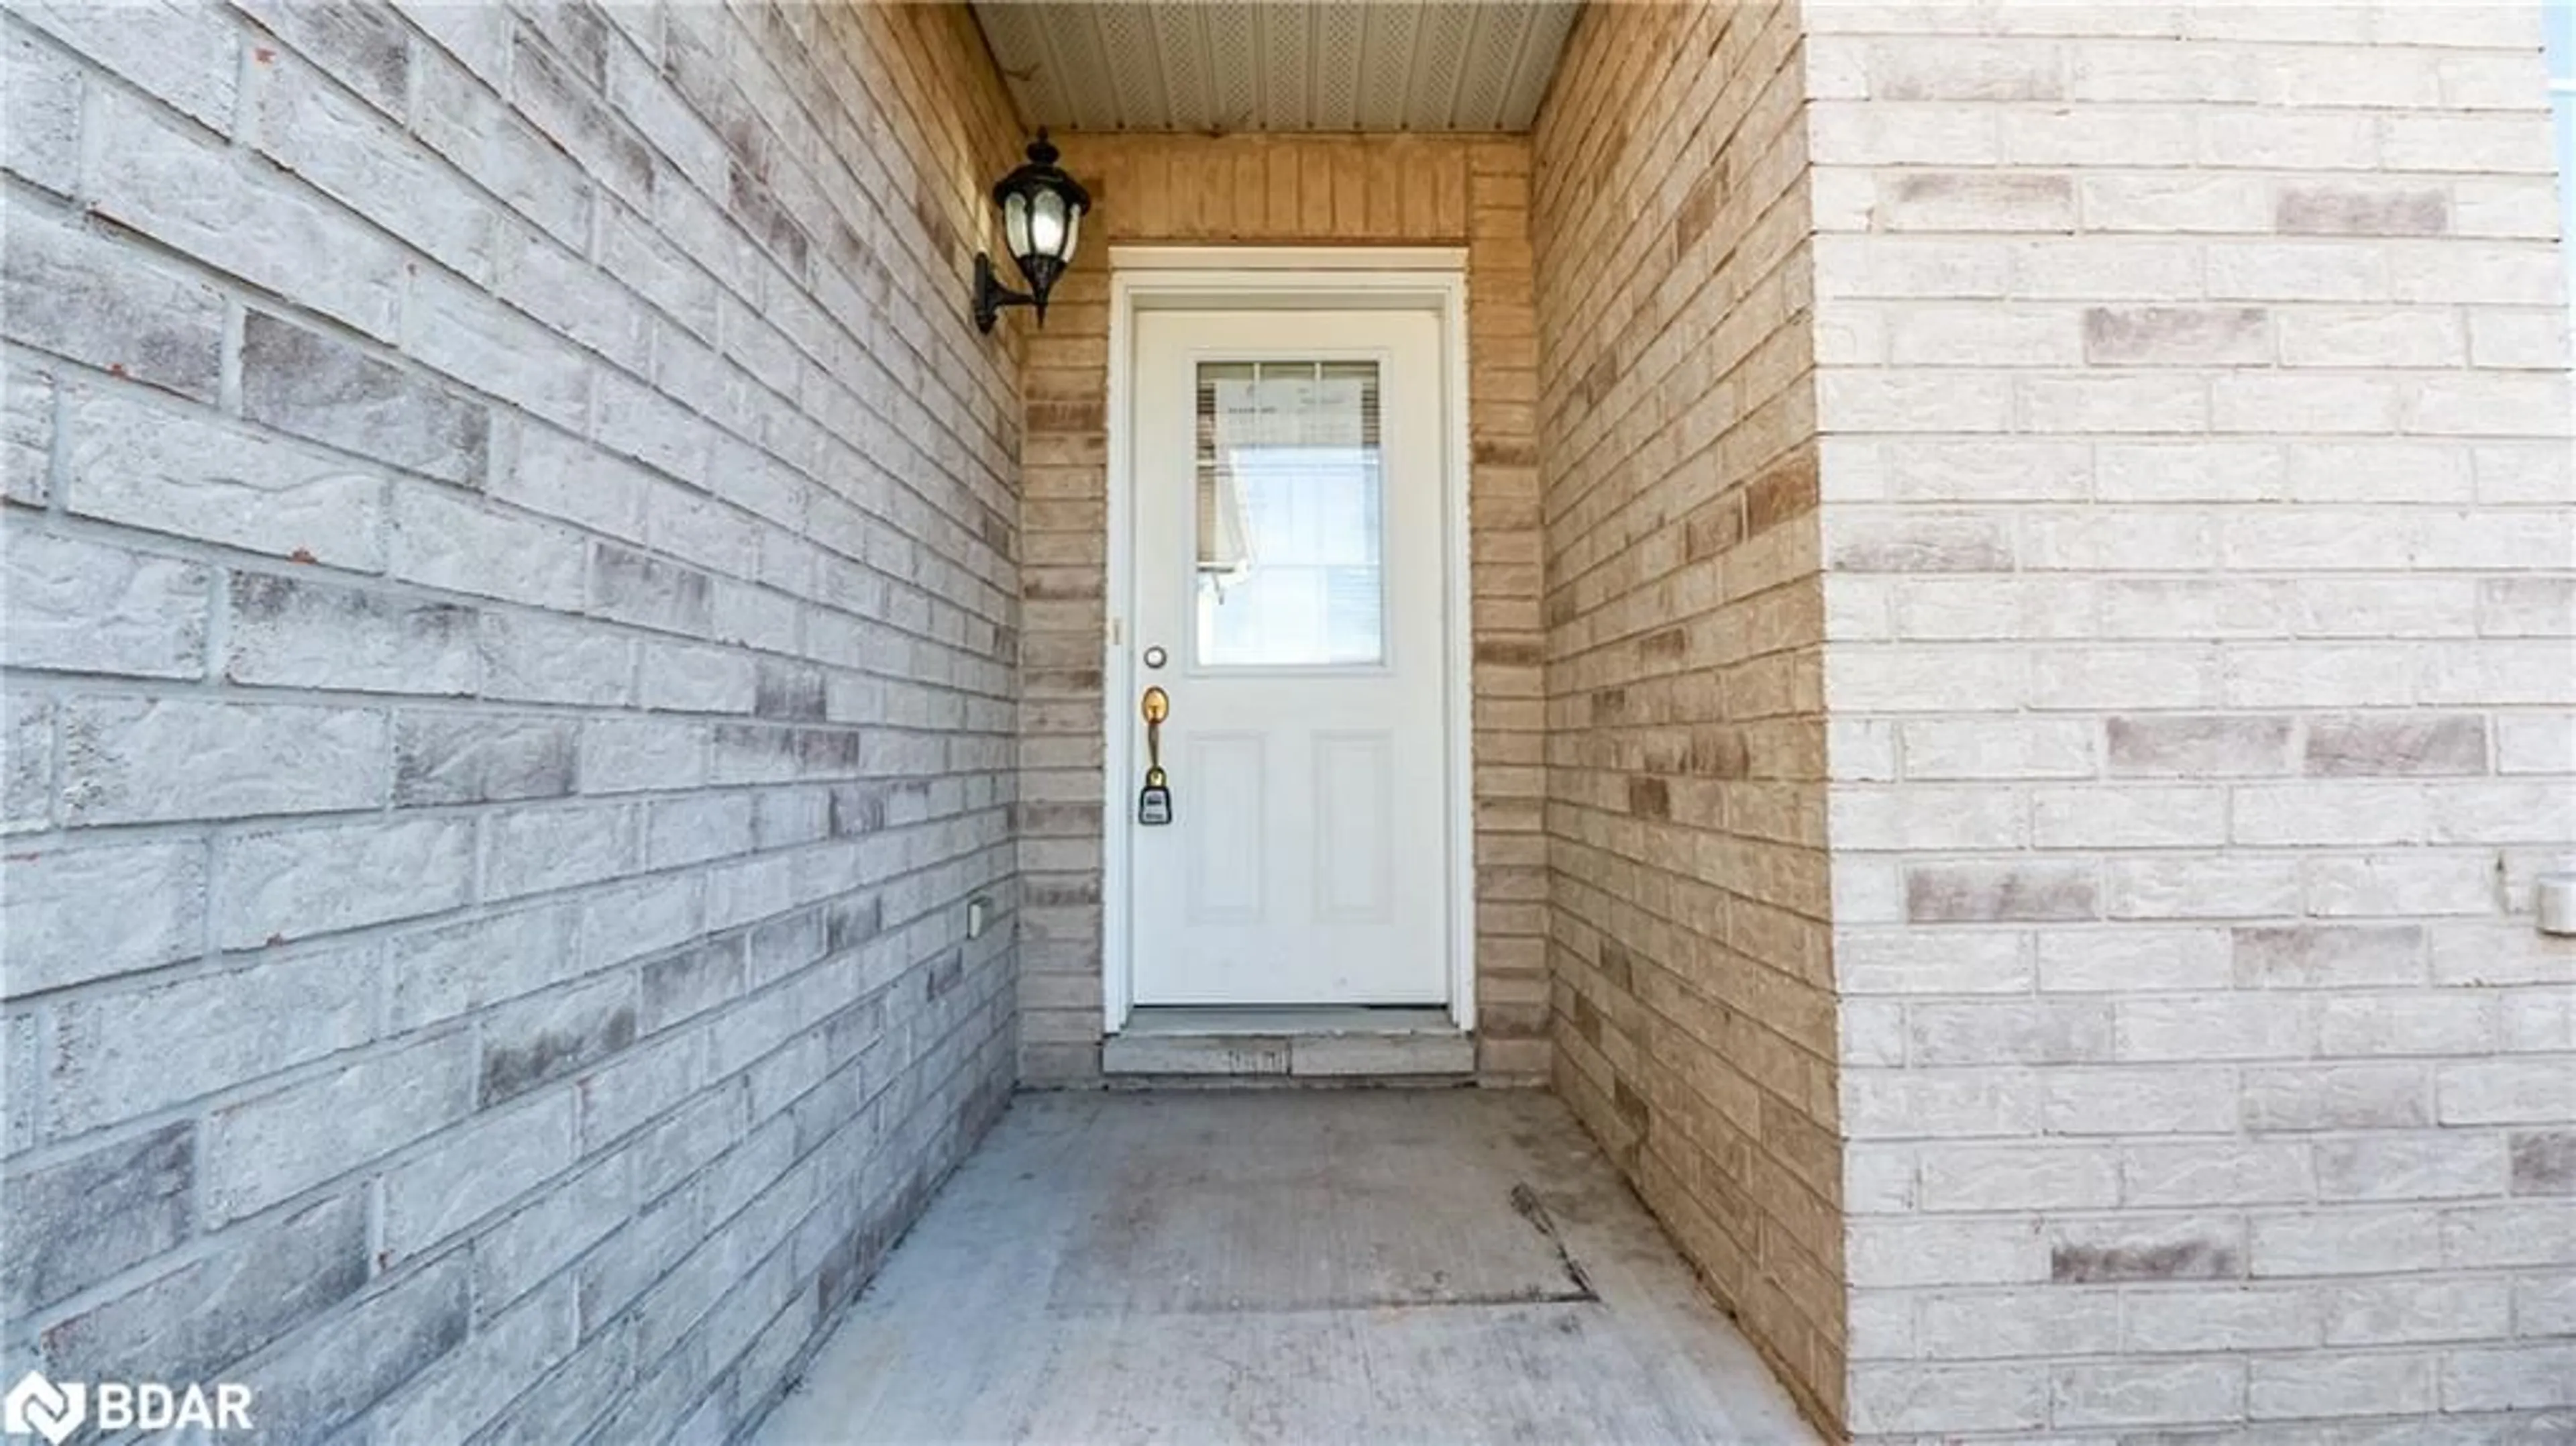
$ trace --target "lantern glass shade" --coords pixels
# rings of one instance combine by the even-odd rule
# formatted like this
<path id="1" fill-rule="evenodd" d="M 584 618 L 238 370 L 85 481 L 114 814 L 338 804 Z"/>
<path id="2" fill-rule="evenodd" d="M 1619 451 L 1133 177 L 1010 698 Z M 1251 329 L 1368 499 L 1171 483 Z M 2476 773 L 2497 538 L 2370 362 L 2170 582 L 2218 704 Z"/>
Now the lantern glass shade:
<path id="1" fill-rule="evenodd" d="M 1035 195 L 1029 218 L 1029 242 L 1031 253 L 1062 261 L 1069 259 L 1067 202 L 1061 194 L 1047 189 Z"/>
<path id="2" fill-rule="evenodd" d="M 1006 251 L 1016 259 L 1029 257 L 1032 253 L 1029 219 L 1029 198 L 1026 193 L 1014 191 L 1006 195 L 1002 203 Z"/>
<path id="3" fill-rule="evenodd" d="M 1046 272 L 1050 281 L 1072 260 L 1082 208 L 1081 200 L 1051 185 L 1040 183 L 1005 189 L 1000 198 L 1005 246 L 1026 279 L 1038 285 L 1040 272 Z"/>

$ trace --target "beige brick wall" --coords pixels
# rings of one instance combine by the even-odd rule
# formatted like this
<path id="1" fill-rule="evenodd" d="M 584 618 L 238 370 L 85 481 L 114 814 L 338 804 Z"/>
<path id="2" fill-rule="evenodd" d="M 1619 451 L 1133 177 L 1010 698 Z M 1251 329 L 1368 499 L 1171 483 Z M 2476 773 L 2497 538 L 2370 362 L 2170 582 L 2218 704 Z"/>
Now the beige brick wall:
<path id="1" fill-rule="evenodd" d="M 1821 651 L 1824 629 L 1815 486 L 1808 196 L 1795 7 L 1598 6 L 1582 17 L 1535 133 L 1534 235 L 1541 343 L 1541 446 L 1547 595 L 1548 825 L 1556 1083 L 1815 1416 L 1838 1422 L 1842 1405 L 1842 1234 L 1834 1005 L 1829 959 Z"/>
<path id="2" fill-rule="evenodd" d="M 1812 7 L 1809 66 L 1831 734 L 1834 950 L 1840 986 L 1854 1429 L 1864 1436 L 2076 1437 L 2220 1426 L 2263 1440 L 2499 1440 L 2513 1411 L 2576 1407 L 2576 955 L 2532 930 L 2531 877 L 2576 840 L 2567 359 L 2536 7 Z"/>
<path id="3" fill-rule="evenodd" d="M 1108 249 L 1110 243 L 1463 245 L 1468 248 L 1474 772 L 1478 917 L 1479 1069 L 1492 1076 L 1534 1078 L 1547 1072 L 1537 518 L 1534 424 L 1535 368 L 1527 235 L 1528 143 L 1513 137 L 1063 135 L 1065 164 L 1092 189 L 1097 210 L 1084 226 L 1084 252 L 1058 292 L 1044 328 L 1027 330 L 1021 857 L 1025 876 L 1022 1072 L 1034 1084 L 1096 1079 L 1101 1031 L 1101 852 Z"/>

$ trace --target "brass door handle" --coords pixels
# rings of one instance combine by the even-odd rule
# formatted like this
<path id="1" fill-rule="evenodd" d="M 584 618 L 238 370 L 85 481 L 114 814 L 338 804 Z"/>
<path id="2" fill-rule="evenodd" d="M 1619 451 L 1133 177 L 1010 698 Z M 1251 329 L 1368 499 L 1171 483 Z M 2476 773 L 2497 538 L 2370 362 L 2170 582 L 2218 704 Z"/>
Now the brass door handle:
<path id="1" fill-rule="evenodd" d="M 1168 694 L 1159 685 L 1145 690 L 1141 702 L 1141 711 L 1146 727 L 1146 743 L 1149 763 L 1138 805 L 1138 822 L 1147 825 L 1162 825 L 1171 823 L 1172 805 L 1166 774 L 1160 762 L 1160 727 L 1172 711 Z"/>
<path id="2" fill-rule="evenodd" d="M 1165 690 L 1158 686 L 1148 688 L 1142 696 L 1141 711 L 1145 722 L 1149 759 L 1148 784 L 1158 785 L 1163 782 L 1163 770 L 1160 764 L 1160 726 L 1170 715 L 1170 702 Z"/>

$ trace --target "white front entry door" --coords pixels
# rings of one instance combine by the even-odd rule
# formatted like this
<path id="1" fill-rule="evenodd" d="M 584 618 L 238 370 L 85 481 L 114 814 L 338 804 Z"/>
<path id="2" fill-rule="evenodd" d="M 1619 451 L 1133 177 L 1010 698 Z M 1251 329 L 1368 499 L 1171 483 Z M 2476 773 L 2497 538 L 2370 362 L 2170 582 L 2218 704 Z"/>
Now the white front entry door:
<path id="1" fill-rule="evenodd" d="M 1439 318 L 1429 312 L 1140 311 L 1134 331 L 1132 617 L 1128 710 L 1137 775 L 1126 780 L 1133 999 L 1139 1005 L 1437 1004 L 1448 1000 L 1448 761 L 1445 755 L 1444 402 Z M 1148 750 L 1140 703 L 1153 686 L 1169 699 L 1159 743 L 1172 809 L 1167 826 L 1136 822 Z"/>

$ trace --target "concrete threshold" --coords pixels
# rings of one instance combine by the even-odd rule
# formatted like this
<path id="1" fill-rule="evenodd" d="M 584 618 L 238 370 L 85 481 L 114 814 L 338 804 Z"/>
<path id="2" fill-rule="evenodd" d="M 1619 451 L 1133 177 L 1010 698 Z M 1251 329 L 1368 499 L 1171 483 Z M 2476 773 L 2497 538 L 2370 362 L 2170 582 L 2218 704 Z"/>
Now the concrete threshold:
<path id="1" fill-rule="evenodd" d="M 1365 1079 L 1472 1079 L 1475 1066 L 1474 1041 L 1437 1008 L 1333 1007 L 1163 1007 L 1134 1009 L 1124 1031 L 1103 1041 L 1103 1073 L 1116 1077 L 1360 1080 Z"/>

